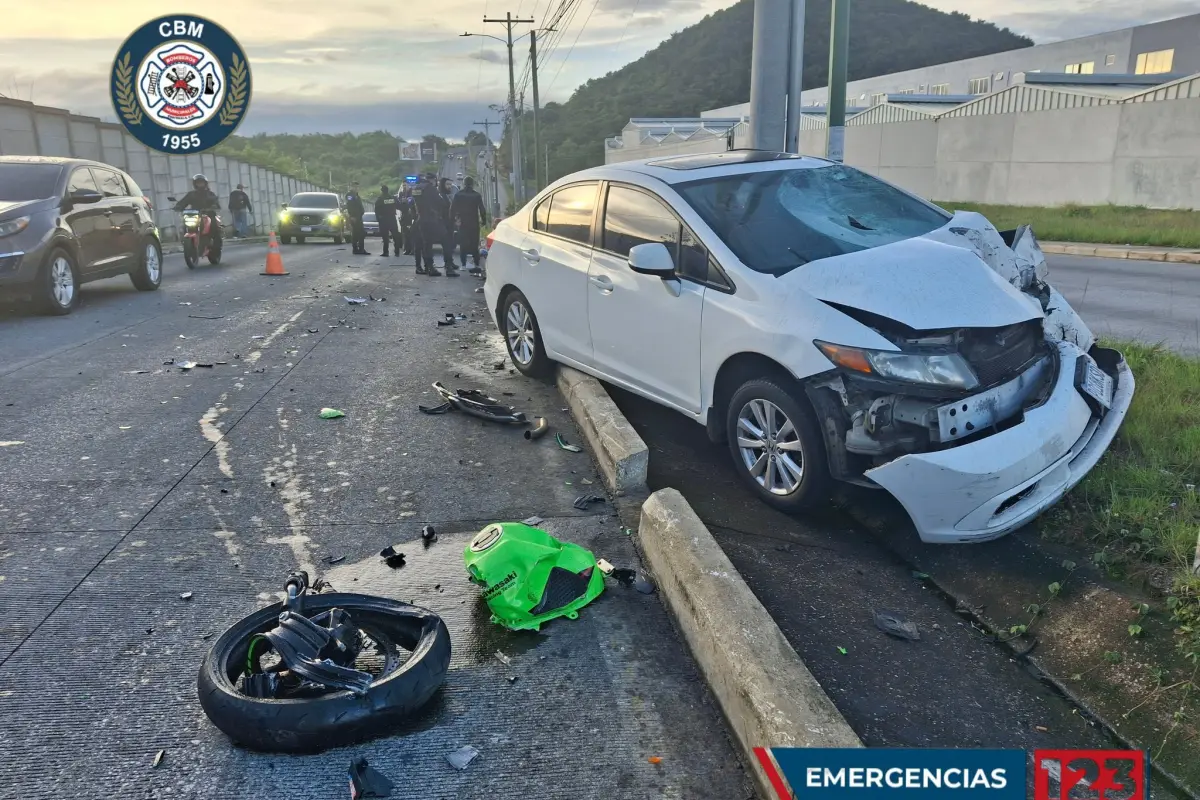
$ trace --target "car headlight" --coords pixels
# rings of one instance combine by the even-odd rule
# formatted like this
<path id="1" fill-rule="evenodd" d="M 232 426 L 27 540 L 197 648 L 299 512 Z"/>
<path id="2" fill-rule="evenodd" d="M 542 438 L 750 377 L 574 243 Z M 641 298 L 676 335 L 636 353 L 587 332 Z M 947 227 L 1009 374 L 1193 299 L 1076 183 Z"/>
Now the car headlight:
<path id="1" fill-rule="evenodd" d="M 279 217 L 279 222 L 287 222 L 290 217 L 290 213 L 286 211 L 281 211 Z"/>
<path id="2" fill-rule="evenodd" d="M 331 224 L 338 224 L 341 220 L 341 216 L 337 213 L 333 213 L 329 215 L 328 220 Z"/>
<path id="3" fill-rule="evenodd" d="M 0 238 L 10 236 L 20 232 L 27 228 L 31 217 L 25 216 L 0 223 Z"/>
<path id="4" fill-rule="evenodd" d="M 964 358 L 959 353 L 933 354 L 918 354 L 843 346 L 817 340 L 813 343 L 836 365 L 847 370 L 890 380 L 971 390 L 979 385 L 978 378 Z"/>

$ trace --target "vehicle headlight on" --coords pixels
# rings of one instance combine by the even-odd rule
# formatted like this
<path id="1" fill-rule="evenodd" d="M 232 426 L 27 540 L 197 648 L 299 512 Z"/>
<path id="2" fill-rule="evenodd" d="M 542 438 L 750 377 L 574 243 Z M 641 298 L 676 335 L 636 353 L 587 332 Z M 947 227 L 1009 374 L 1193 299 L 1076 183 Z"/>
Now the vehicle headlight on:
<path id="1" fill-rule="evenodd" d="M 287 222 L 290 218 L 290 213 L 286 211 L 281 211 L 279 215 L 279 222 Z"/>
<path id="2" fill-rule="evenodd" d="M 338 224 L 341 220 L 341 216 L 337 213 L 333 213 L 329 215 L 328 220 L 331 224 Z"/>
<path id="3" fill-rule="evenodd" d="M 836 365 L 847 370 L 890 380 L 971 390 L 979 386 L 978 378 L 964 358 L 959 353 L 933 354 L 918 354 L 843 346 L 817 340 L 813 343 Z"/>
<path id="4" fill-rule="evenodd" d="M 10 236 L 20 232 L 27 228 L 31 217 L 25 216 L 0 223 L 0 238 Z"/>
<path id="5" fill-rule="evenodd" d="M 184 218 L 184 223 L 185 227 L 190 228 L 194 228 L 199 227 L 200 223 L 200 218 L 197 216 L 188 216 Z"/>

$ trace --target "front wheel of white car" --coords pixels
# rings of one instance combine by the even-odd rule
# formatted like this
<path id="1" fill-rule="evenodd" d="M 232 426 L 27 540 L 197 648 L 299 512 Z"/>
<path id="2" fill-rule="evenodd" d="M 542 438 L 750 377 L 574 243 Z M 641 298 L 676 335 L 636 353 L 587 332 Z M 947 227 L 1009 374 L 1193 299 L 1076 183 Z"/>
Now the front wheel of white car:
<path id="1" fill-rule="evenodd" d="M 746 483 L 766 503 L 786 512 L 797 512 L 827 503 L 831 481 L 823 438 L 811 407 L 803 397 L 797 398 L 798 386 L 790 392 L 771 379 L 755 379 L 743 384 L 734 394 L 728 406 L 726 429 L 735 468 Z"/>
<path id="2" fill-rule="evenodd" d="M 551 372 L 552 364 L 546 355 L 540 329 L 535 315 L 525 295 L 519 291 L 514 289 L 507 293 L 502 300 L 499 317 L 502 332 L 510 358 L 519 371 L 530 377 L 545 377 Z"/>

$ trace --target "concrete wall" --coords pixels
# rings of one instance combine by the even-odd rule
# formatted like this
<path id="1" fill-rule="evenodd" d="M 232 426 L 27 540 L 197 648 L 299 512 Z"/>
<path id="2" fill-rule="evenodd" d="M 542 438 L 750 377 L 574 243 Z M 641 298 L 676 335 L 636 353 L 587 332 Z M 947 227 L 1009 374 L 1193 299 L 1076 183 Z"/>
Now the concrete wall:
<path id="1" fill-rule="evenodd" d="M 323 190 L 314 184 L 210 153 L 170 156 L 148 149 L 116 124 L 103 122 L 97 118 L 73 115 L 68 110 L 38 106 L 22 101 L 0 98 L 0 155 L 57 156 L 89 159 L 115 166 L 127 172 L 151 201 L 164 239 L 178 237 L 178 219 L 166 197 L 181 196 L 190 188 L 190 176 L 200 171 L 206 174 L 225 207 L 229 192 L 239 183 L 244 183 L 256 213 L 253 220 L 256 233 L 266 233 L 274 226 L 281 204 L 298 191 Z M 231 215 L 227 211 L 222 220 L 231 224 Z"/>

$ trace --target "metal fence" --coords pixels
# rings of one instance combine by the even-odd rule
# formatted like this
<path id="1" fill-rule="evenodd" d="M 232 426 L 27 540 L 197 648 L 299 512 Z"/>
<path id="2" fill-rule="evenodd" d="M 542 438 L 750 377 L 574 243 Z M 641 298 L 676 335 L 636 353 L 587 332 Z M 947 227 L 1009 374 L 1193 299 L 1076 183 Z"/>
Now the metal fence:
<path id="1" fill-rule="evenodd" d="M 252 220 L 253 233 L 264 234 L 273 228 L 281 205 L 299 191 L 322 191 L 323 187 L 230 158 L 209 153 L 169 156 L 145 147 L 116 123 L 106 123 L 97 118 L 73 114 L 67 110 L 36 105 L 25 101 L 0 98 L 0 155 L 33 155 L 71 157 L 95 160 L 120 168 L 132 176 L 153 203 L 156 219 L 165 240 L 178 239 L 178 219 L 166 197 L 180 197 L 190 189 L 190 176 L 203 172 L 221 199 L 222 208 L 227 206 L 229 192 L 241 182 L 250 198 L 255 214 Z"/>

